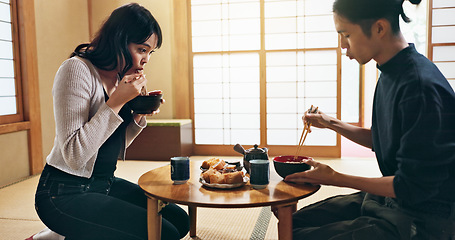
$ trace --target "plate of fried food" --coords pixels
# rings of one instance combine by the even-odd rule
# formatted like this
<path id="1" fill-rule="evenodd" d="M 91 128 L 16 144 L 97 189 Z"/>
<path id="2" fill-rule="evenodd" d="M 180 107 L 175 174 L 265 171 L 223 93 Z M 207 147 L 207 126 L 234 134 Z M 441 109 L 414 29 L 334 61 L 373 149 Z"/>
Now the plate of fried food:
<path id="1" fill-rule="evenodd" d="M 237 188 L 245 185 L 249 180 L 249 178 L 244 168 L 240 166 L 235 164 L 231 164 L 221 159 L 216 158 L 212 158 L 207 160 L 202 163 L 201 168 L 202 172 L 199 180 L 202 184 L 204 186 L 212 188 L 224 189 L 228 189 Z"/>

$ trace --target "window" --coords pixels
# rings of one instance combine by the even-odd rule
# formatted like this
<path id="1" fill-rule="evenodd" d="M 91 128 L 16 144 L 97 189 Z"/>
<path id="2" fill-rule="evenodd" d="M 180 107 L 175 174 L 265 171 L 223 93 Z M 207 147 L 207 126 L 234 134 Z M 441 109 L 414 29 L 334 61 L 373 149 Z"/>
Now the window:
<path id="1" fill-rule="evenodd" d="M 201 154 L 206 150 L 214 152 L 211 146 L 232 148 L 233 144 L 271 146 L 282 154 L 286 153 L 290 154 L 298 143 L 303 126 L 301 116 L 312 105 L 318 106 L 331 116 L 340 117 L 341 99 L 341 77 L 348 79 L 356 88 L 346 85 L 347 90 L 355 91 L 355 94 L 346 94 L 348 101 L 354 102 L 354 110 L 345 115 L 354 122 L 359 122 L 359 64 L 341 62 L 341 51 L 338 45 L 338 36 L 334 28 L 332 16 L 332 0 L 191 0 L 191 49 L 193 90 L 193 111 L 195 131 L 195 152 Z M 315 129 L 305 142 L 309 149 L 327 150 L 326 155 L 339 156 L 339 138 L 334 131 Z M 339 75 L 342 64 L 346 70 L 343 76 Z"/>
<path id="2" fill-rule="evenodd" d="M 21 85 L 16 73 L 19 66 L 17 59 L 17 55 L 15 50 L 17 35 L 12 34 L 18 32 L 18 29 L 12 30 L 17 25 L 13 25 L 12 19 L 16 16 L 12 12 L 13 7 L 9 1 L 10 0 L 0 0 L 0 83 L 2 87 L 0 89 L 0 123 L 9 123 L 23 120 L 22 113 L 22 103 L 20 93 Z"/>
<path id="3" fill-rule="evenodd" d="M 37 65 L 34 5 L 34 1 L 16 0 L 12 1 L 6 0 L 0 0 L 0 81 L 2 85 L 0 92 L 0 134 L 22 131 L 27 131 L 30 168 L 30 174 L 34 174 L 39 173 L 42 169 L 43 164 L 42 155 L 42 144 L 41 127 Z"/>
<path id="4" fill-rule="evenodd" d="M 428 56 L 437 66 L 448 80 L 454 90 L 455 88 L 455 2 L 450 0 L 430 0 L 430 4 L 429 35 Z"/>

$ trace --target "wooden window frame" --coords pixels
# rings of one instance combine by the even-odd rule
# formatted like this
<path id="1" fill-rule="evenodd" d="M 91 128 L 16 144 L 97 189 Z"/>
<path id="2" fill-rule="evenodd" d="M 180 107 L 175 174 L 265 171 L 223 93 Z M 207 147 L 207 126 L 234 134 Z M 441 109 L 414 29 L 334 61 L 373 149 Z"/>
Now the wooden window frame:
<path id="1" fill-rule="evenodd" d="M 184 1 L 173 1 L 175 13 L 174 14 L 174 33 L 175 35 L 173 44 L 175 51 L 173 64 L 175 68 L 174 83 L 174 91 L 179 94 L 174 94 L 175 106 L 174 116 L 177 118 L 189 118 L 194 119 L 194 109 L 192 56 L 193 57 L 191 46 L 192 37 L 191 36 L 191 0 Z M 312 156 L 317 156 L 322 154 L 326 157 L 341 157 L 341 136 L 337 133 L 335 146 L 311 146 L 305 147 L 305 153 Z M 194 154 L 201 155 L 209 155 L 215 153 L 218 155 L 237 155 L 233 150 L 233 145 L 196 145 L 193 139 L 193 150 Z M 338 43 L 337 54 L 337 118 L 341 118 L 341 83 L 341 52 L 340 43 Z M 260 119 L 261 131 L 261 142 L 265 142 L 266 135 L 262 133 L 262 131 L 266 131 L 266 121 L 264 107 L 265 109 L 265 88 L 261 87 L 260 93 L 261 99 L 261 121 Z M 295 146 L 279 145 L 272 145 L 273 150 L 269 154 L 271 155 L 294 154 L 295 150 Z M 260 56 L 260 64 L 264 63 L 265 50 L 261 45 Z M 363 124 L 363 112 L 360 112 L 359 123 L 353 124 Z M 261 76 L 265 73 L 265 68 L 261 68 Z M 261 86 L 263 86 L 264 77 L 261 78 Z M 363 90 L 360 89 L 360 96 L 363 96 Z M 195 137 L 194 130 L 194 123 L 193 126 L 193 138 Z M 185 103 L 182 99 L 188 99 Z M 245 148 L 253 147 L 246 145 Z M 264 32 L 262 29 L 261 33 L 263 36 Z M 266 145 L 260 147 L 270 147 Z M 262 22 L 261 27 L 265 26 Z M 260 20 L 263 21 L 263 16 Z"/>
<path id="2" fill-rule="evenodd" d="M 432 61 L 433 61 L 433 51 L 434 47 L 441 46 L 455 46 L 455 43 L 434 43 L 432 42 L 433 18 L 433 9 L 434 11 L 433 4 L 433 0 L 428 0 L 428 16 L 427 25 L 427 47 L 428 59 Z M 455 22 L 453 25 L 449 25 L 451 26 L 455 26 Z M 441 9 L 443 8 L 439 8 L 437 9 Z"/>
<path id="3" fill-rule="evenodd" d="M 13 36 L 14 71 L 15 75 L 18 110 L 17 114 L 0 117 L 0 134 L 4 134 L 22 131 L 27 131 L 29 158 L 30 174 L 32 175 L 41 172 L 43 166 L 42 145 L 42 136 L 40 110 L 39 95 L 39 85 L 37 65 L 36 34 L 35 23 L 34 0 L 10 0 L 11 8 L 11 16 Z"/>

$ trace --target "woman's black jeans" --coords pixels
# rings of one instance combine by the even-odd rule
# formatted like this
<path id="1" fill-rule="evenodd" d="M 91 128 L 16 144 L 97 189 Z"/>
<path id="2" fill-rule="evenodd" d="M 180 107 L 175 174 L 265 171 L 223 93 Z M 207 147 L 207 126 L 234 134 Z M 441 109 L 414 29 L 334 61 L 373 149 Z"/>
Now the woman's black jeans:
<path id="1" fill-rule="evenodd" d="M 71 240 L 110 239 L 110 240 L 147 239 L 147 199 L 142 190 L 138 185 L 120 178 L 113 177 L 109 178 L 99 178 L 93 177 L 88 179 L 67 174 L 46 164 L 40 178 L 35 198 L 35 208 L 40 218 L 47 227 Z M 174 204 L 169 204 L 159 213 L 163 216 L 162 225 L 162 240 L 179 239 L 185 236 L 189 229 L 189 219 L 187 213 L 181 208 Z"/>

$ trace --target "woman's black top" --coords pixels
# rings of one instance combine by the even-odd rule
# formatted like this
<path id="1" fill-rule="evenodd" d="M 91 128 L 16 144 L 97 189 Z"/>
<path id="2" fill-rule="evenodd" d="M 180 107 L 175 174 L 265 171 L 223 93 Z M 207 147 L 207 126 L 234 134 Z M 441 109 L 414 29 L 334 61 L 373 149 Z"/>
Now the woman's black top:
<path id="1" fill-rule="evenodd" d="M 133 119 L 132 111 L 126 103 L 120 111 L 119 116 L 124 120 L 120 125 L 115 131 L 103 144 L 99 149 L 92 176 L 99 177 L 112 177 L 114 172 L 116 169 L 117 161 L 121 152 L 121 150 L 125 148 L 125 143 L 126 129 L 129 124 Z M 105 100 L 107 101 L 109 98 L 105 91 Z"/>

